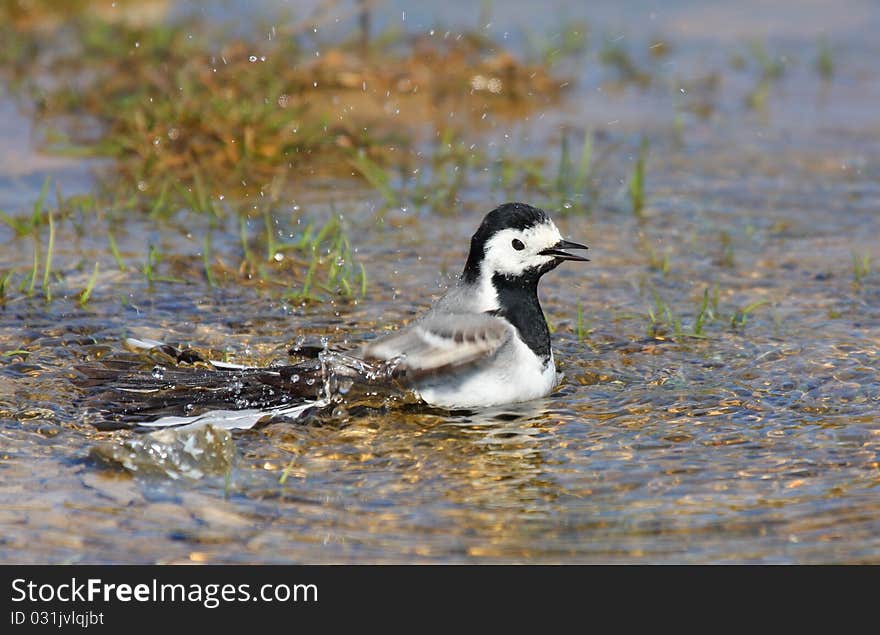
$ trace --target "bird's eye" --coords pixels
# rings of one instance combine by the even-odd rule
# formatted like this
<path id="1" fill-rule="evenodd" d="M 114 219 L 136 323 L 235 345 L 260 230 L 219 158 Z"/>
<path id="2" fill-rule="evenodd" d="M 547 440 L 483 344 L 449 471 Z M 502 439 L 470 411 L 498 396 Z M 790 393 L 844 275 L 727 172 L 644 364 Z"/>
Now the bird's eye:
<path id="1" fill-rule="evenodd" d="M 512 247 L 516 250 L 521 250 L 525 249 L 525 246 L 523 242 L 518 239 L 513 239 L 512 242 Z"/>

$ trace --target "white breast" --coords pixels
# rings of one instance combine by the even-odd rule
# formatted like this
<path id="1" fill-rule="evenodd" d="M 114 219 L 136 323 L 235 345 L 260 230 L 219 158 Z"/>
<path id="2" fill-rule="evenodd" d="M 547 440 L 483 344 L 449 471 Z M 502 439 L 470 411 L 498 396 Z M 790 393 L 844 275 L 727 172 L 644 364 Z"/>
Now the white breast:
<path id="1" fill-rule="evenodd" d="M 426 382 L 416 387 L 416 393 L 426 402 L 433 405 L 450 408 L 484 407 L 531 400 L 545 396 L 550 393 L 557 381 L 557 376 L 553 354 L 545 365 L 517 335 L 492 358 L 478 364 L 473 368 L 454 376 L 447 376 Z"/>

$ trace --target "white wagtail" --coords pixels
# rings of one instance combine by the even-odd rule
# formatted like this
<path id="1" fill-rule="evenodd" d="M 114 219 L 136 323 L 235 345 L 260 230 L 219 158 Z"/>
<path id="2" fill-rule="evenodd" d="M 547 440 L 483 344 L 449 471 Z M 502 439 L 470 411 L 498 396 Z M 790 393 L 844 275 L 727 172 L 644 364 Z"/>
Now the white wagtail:
<path id="1" fill-rule="evenodd" d="M 362 347 L 360 357 L 369 360 L 401 360 L 397 370 L 426 403 L 444 407 L 482 407 L 529 400 L 547 395 L 557 383 L 557 377 L 549 331 L 537 294 L 539 279 L 566 260 L 587 261 L 584 257 L 569 253 L 565 249 L 588 249 L 585 245 L 564 240 L 556 226 L 543 210 L 520 203 L 508 203 L 489 212 L 472 238 L 467 262 L 457 283 L 423 316 L 399 331 Z"/>
<path id="2" fill-rule="evenodd" d="M 103 371 L 80 368 L 88 377 L 87 386 L 106 381 L 115 382 L 116 395 L 125 395 L 118 421 L 134 421 L 146 427 L 210 422 L 232 428 L 250 427 L 266 415 L 296 417 L 310 407 L 327 405 L 332 400 L 326 389 L 332 374 L 365 384 L 390 383 L 407 388 L 427 404 L 448 408 L 476 408 L 531 400 L 547 395 L 558 382 L 549 330 L 536 292 L 540 278 L 566 260 L 588 261 L 565 250 L 588 248 L 584 245 L 565 240 L 545 211 L 522 203 L 506 203 L 488 213 L 473 236 L 464 270 L 455 284 L 423 315 L 395 333 L 370 341 L 351 354 L 324 353 L 317 361 L 267 368 L 248 368 L 210 362 L 212 370 L 196 372 L 191 368 L 156 368 L 150 373 L 125 373 L 111 366 Z M 183 352 L 155 341 L 129 340 L 132 347 L 159 351 L 178 360 L 193 361 L 191 349 Z"/>

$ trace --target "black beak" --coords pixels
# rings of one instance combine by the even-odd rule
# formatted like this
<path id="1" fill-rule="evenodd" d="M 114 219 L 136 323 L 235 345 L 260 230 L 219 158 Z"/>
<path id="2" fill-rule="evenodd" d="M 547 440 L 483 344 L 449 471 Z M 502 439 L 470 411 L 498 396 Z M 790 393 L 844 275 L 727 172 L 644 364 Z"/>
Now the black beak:
<path id="1" fill-rule="evenodd" d="M 561 260 L 583 261 L 585 262 L 590 260 L 584 257 L 566 252 L 565 249 L 588 249 L 588 247 L 584 245 L 566 240 L 562 240 L 554 245 L 553 247 L 540 251 L 539 254 L 542 255 L 553 256 Z"/>

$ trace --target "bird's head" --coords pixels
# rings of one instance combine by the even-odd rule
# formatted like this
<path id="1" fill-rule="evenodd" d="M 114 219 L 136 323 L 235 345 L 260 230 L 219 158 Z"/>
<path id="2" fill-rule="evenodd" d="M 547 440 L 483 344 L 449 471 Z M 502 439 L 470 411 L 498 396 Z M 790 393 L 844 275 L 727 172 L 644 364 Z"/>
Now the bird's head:
<path id="1" fill-rule="evenodd" d="M 461 278 L 468 284 L 478 284 L 484 280 L 488 281 L 500 276 L 511 281 L 520 280 L 537 282 L 541 275 L 553 269 L 566 260 L 585 261 L 589 259 L 568 252 L 567 249 L 588 249 L 585 245 L 565 240 L 554 223 L 543 210 L 521 203 L 506 203 L 489 212 L 472 238 L 468 259 Z"/>

